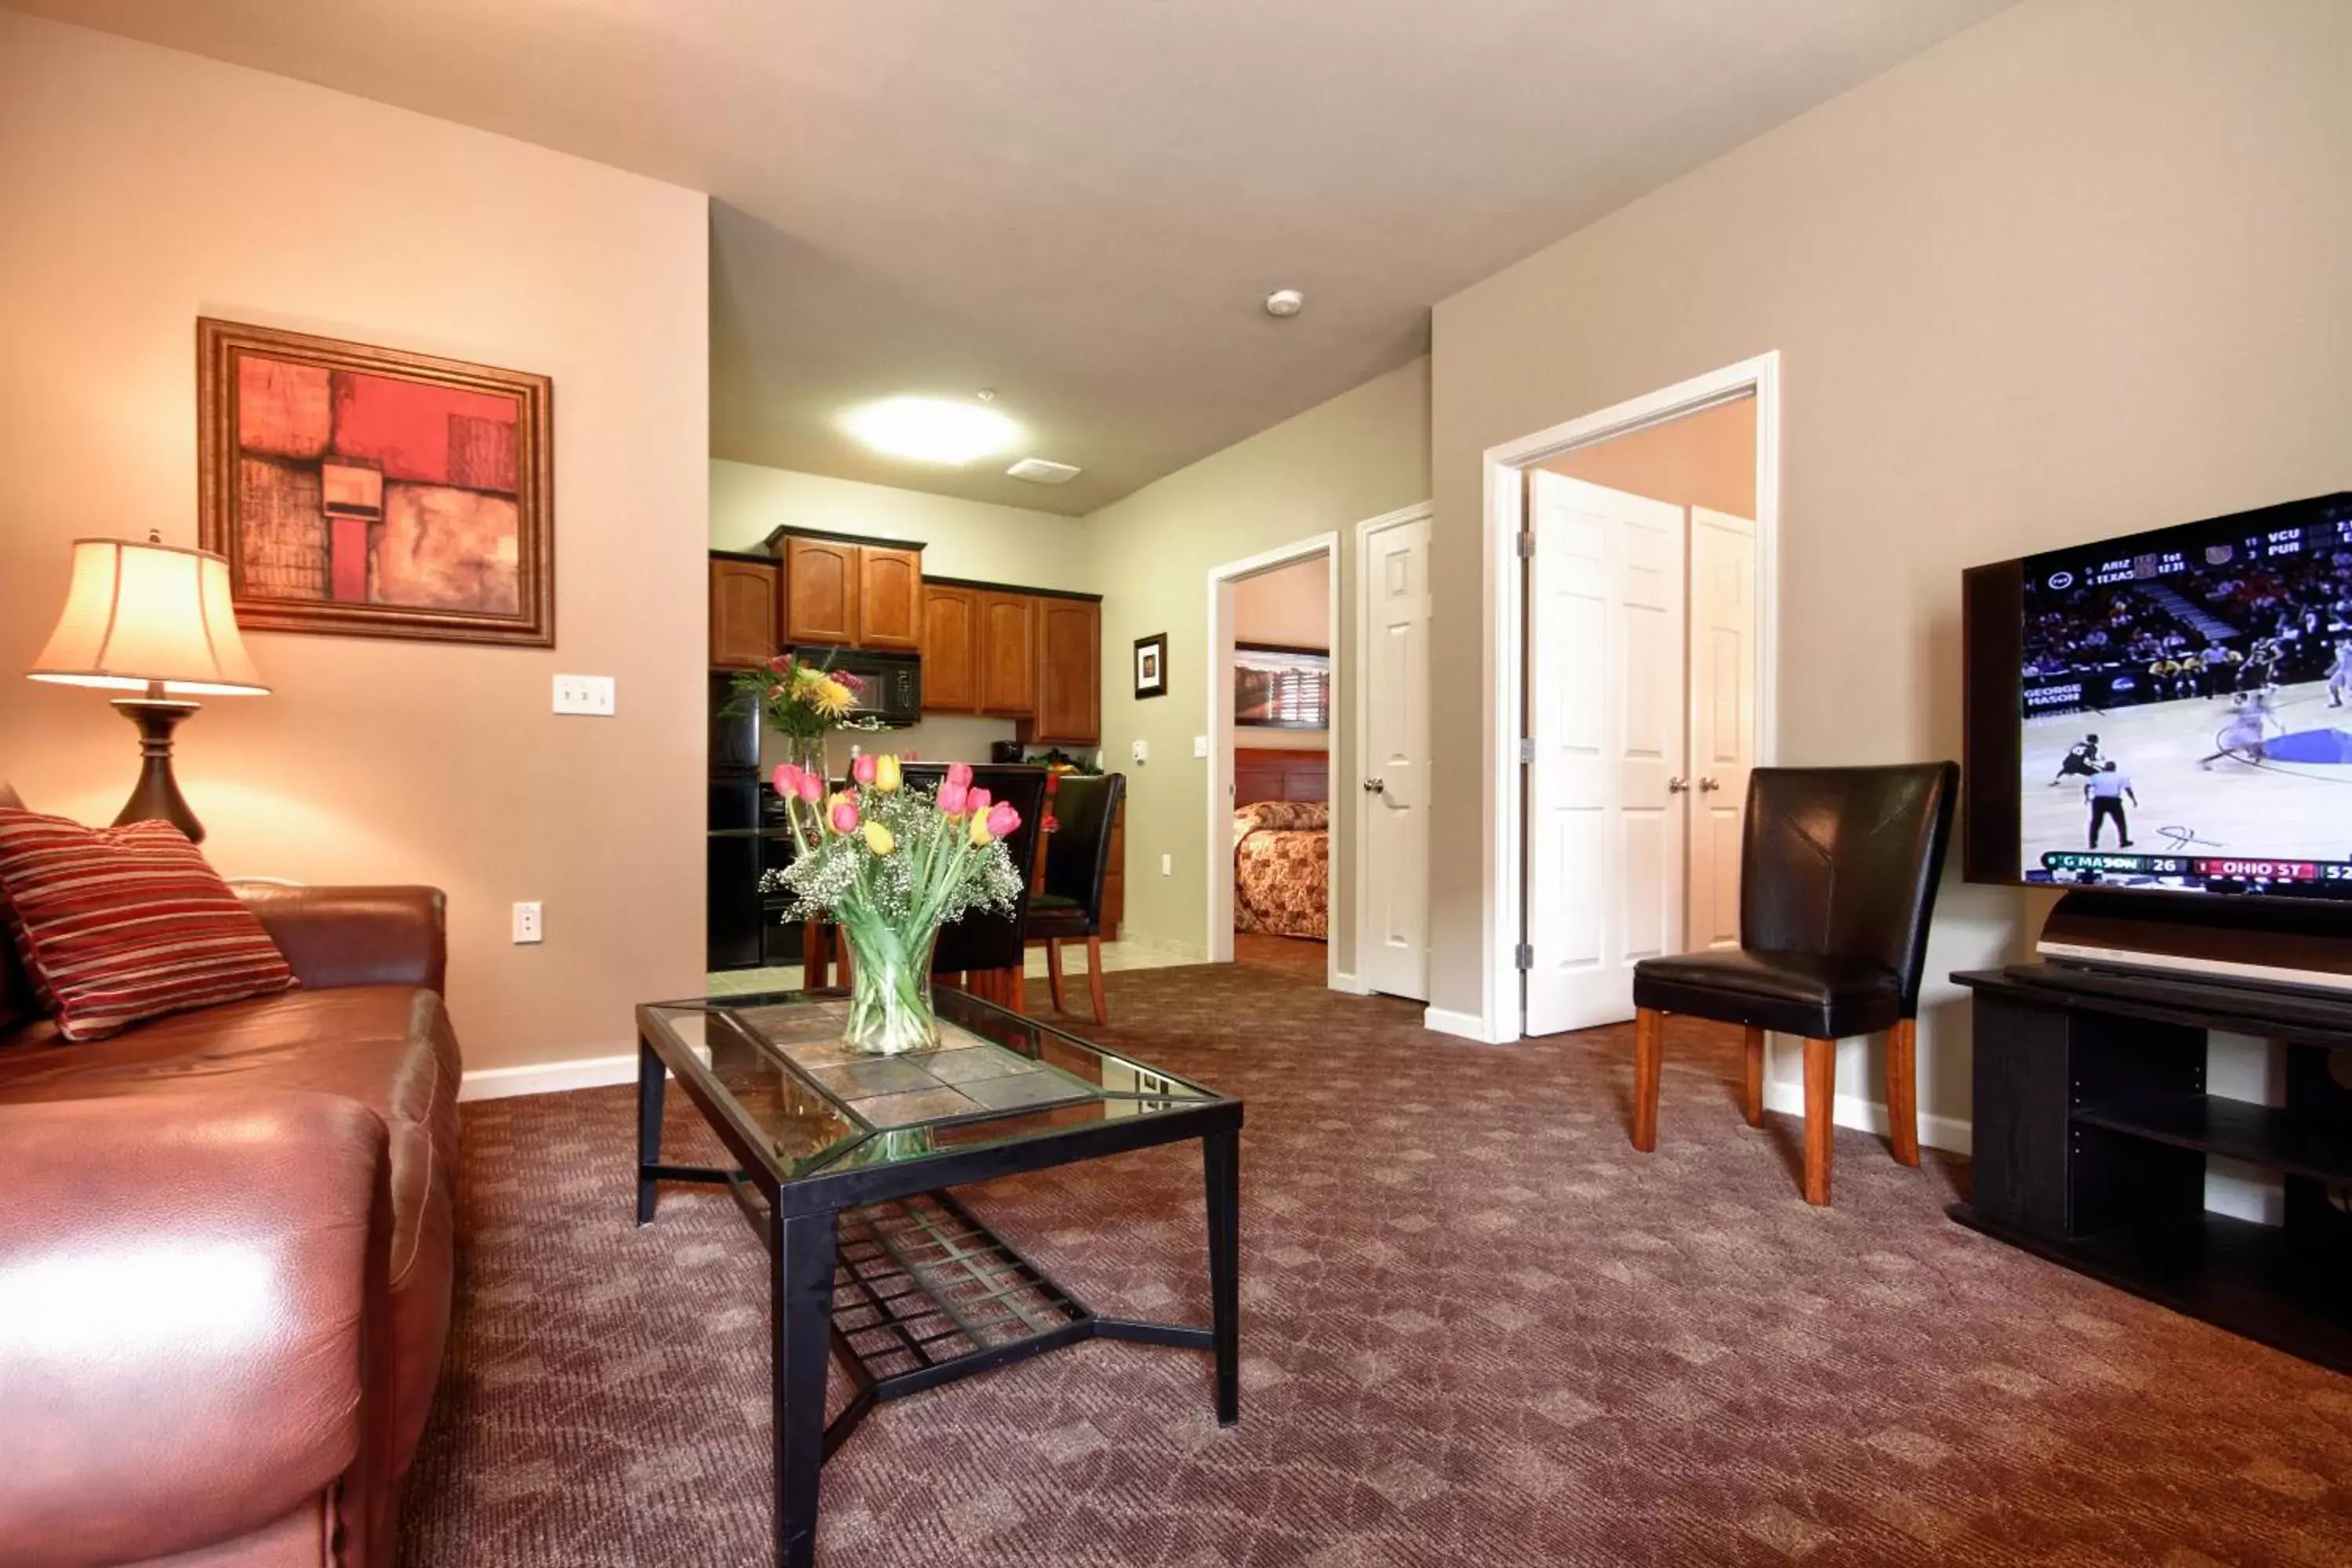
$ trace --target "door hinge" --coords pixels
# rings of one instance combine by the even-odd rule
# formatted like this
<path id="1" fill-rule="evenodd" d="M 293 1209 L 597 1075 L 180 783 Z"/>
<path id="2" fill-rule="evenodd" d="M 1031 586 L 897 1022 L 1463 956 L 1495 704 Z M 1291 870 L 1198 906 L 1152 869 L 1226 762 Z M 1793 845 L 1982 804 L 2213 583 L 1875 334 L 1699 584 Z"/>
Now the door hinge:
<path id="1" fill-rule="evenodd" d="M 1532 737 L 1522 737 L 1518 742 L 1518 761 L 1522 763 L 1532 763 L 1536 759 L 1536 742 Z"/>
<path id="2" fill-rule="evenodd" d="M 1534 534 L 1530 531 L 1524 531 L 1517 536 L 1517 553 L 1523 559 L 1531 559 L 1535 553 L 1536 542 Z"/>
<path id="3" fill-rule="evenodd" d="M 1516 965 L 1518 970 L 1525 972 L 1531 972 L 1534 962 L 1534 951 L 1531 944 L 1523 942 L 1517 945 L 1516 952 Z"/>

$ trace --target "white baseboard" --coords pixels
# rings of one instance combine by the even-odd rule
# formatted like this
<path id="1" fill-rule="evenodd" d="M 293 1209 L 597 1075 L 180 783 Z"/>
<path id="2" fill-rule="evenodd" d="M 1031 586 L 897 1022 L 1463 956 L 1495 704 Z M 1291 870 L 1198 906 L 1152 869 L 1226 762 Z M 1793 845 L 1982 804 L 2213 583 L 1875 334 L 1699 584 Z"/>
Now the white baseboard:
<path id="1" fill-rule="evenodd" d="M 1424 1010 L 1423 1026 L 1425 1029 L 1486 1044 L 1509 1043 L 1517 1038 L 1516 1031 L 1507 1040 L 1496 1041 L 1488 1034 L 1485 1021 L 1480 1016 L 1431 1006 Z"/>
<path id="2" fill-rule="evenodd" d="M 626 1054 L 513 1067 L 467 1070 L 463 1075 L 458 1097 L 460 1102 L 561 1092 L 635 1083 L 638 1059 L 635 1051 Z"/>
<path id="3" fill-rule="evenodd" d="M 1841 1093 L 1834 1096 L 1832 1121 L 1837 1126 L 1864 1131 L 1879 1136 L 1890 1136 L 1892 1125 L 1885 1105 L 1858 1096 Z M 1972 1123 L 1949 1117 L 1927 1115 L 1919 1117 L 1919 1138 L 1923 1144 L 1964 1155 L 1972 1154 Z M 1768 1079 L 1764 1091 L 1767 1110 L 1801 1117 L 1804 1109 L 1802 1083 Z"/>

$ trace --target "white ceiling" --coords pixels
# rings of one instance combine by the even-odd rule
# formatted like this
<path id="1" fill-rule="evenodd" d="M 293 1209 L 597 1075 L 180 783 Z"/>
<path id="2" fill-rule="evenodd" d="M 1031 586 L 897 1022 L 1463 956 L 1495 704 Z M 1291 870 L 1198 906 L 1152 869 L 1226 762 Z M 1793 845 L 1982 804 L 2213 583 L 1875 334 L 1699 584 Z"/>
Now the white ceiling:
<path id="1" fill-rule="evenodd" d="M 1082 513 L 1423 352 L 1433 302 L 2011 3 L 2007 0 L 7 0 L 18 8 L 263 68 L 570 152 L 713 194 L 713 454 L 991 501 Z M 1025 451 L 1087 470 L 1058 489 L 1003 478 L 1000 462 L 948 471 L 875 458 L 833 428 L 845 405 L 906 391 L 964 397 L 983 385 L 1034 434 Z M 1278 285 L 1307 291 L 1306 313 L 1286 322 L 1264 316 L 1259 300 Z"/>

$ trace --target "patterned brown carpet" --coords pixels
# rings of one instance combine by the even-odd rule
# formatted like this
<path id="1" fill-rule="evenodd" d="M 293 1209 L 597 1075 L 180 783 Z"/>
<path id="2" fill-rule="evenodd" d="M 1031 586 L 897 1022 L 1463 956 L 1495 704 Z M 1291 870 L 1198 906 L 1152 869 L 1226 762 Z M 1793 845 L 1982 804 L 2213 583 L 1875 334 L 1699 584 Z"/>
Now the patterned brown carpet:
<path id="1" fill-rule="evenodd" d="M 1966 1233 L 1940 1215 L 1965 1165 L 1901 1171 L 1874 1139 L 1839 1135 L 1836 1207 L 1816 1212 L 1795 1194 L 1792 1124 L 1740 1125 L 1731 1037 L 1680 1024 L 1670 1040 L 1660 1153 L 1628 1148 L 1629 1031 L 1494 1049 L 1423 1034 L 1413 1005 L 1340 996 L 1267 970 L 1193 968 L 1114 973 L 1107 1037 L 1245 1098 L 1243 1425 L 1216 1428 L 1203 1354 L 1096 1342 L 883 1408 L 827 1467 L 821 1561 L 838 1565 L 1620 1564 L 1781 1563 L 2344 1564 L 2352 1562 L 2352 1384 Z M 410 1568 L 727 1568 L 767 1560 L 769 1453 L 763 1255 L 724 1195 L 674 1187 L 651 1229 L 630 1225 L 631 1093 L 617 1089 L 469 1106 L 461 1196 L 462 1293 L 447 1381 L 411 1483 L 403 1561 Z M 1205 1321 L 1198 1155 L 1167 1149 L 977 1189 L 972 1206 L 1101 1310 Z M 689 1109 L 674 1095 L 672 1155 L 693 1153 Z"/>

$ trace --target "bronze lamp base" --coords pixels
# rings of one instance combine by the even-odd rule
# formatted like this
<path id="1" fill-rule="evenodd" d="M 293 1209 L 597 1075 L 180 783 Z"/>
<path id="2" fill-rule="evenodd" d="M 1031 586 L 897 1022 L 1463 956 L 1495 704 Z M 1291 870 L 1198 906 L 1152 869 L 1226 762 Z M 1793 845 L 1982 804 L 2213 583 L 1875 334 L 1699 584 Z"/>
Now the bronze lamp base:
<path id="1" fill-rule="evenodd" d="M 111 705 L 140 730 L 142 767 L 137 786 L 114 821 L 116 826 L 142 820 L 164 820 L 178 827 L 192 843 L 202 843 L 205 831 L 178 789 L 172 768 L 173 733 L 175 728 L 197 710 L 199 703 L 153 696 L 116 700 Z"/>

